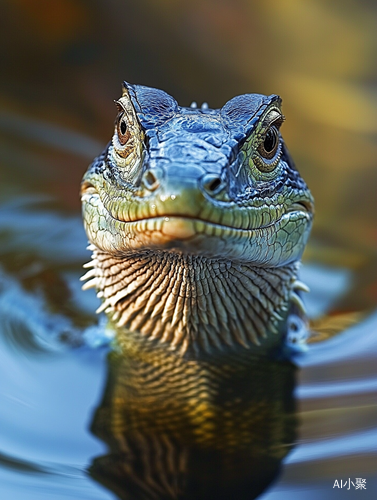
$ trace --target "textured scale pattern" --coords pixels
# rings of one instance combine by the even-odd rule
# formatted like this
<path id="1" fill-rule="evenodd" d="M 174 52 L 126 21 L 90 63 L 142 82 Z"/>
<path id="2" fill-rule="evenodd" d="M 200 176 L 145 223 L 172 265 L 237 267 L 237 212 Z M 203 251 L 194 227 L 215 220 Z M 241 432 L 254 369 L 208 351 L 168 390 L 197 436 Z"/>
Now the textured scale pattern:
<path id="1" fill-rule="evenodd" d="M 191 344 L 209 353 L 214 347 L 220 349 L 224 343 L 227 347 L 237 344 L 247 347 L 250 343 L 259 344 L 259 340 L 269 333 L 278 334 L 277 326 L 286 315 L 291 297 L 292 284 L 296 281 L 298 263 L 267 271 L 262 268 L 251 267 L 244 263 L 235 263 L 164 252 L 147 252 L 127 257 L 114 257 L 93 248 L 92 270 L 88 274 L 92 279 L 86 287 L 93 286 L 101 290 L 99 297 L 104 301 L 98 312 L 106 311 L 117 325 L 141 333 L 151 339 L 158 339 L 166 343 L 168 348 L 180 347 L 183 354 Z"/>

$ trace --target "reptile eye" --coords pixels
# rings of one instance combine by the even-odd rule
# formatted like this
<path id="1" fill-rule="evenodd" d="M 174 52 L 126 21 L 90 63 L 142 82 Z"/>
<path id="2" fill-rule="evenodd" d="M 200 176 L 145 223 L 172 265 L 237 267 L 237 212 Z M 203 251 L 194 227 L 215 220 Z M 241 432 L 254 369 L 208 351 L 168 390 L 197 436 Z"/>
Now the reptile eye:
<path id="1" fill-rule="evenodd" d="M 269 159 L 273 158 L 278 148 L 279 143 L 279 139 L 277 130 L 273 125 L 268 131 L 263 142 L 258 148 L 258 151 L 263 158 Z"/>
<path id="2" fill-rule="evenodd" d="M 124 113 L 122 113 L 119 117 L 118 119 L 117 130 L 119 142 L 123 145 L 127 142 L 130 136 L 130 133 L 128 129 L 127 124 L 123 117 L 124 117 Z"/>
<path id="3" fill-rule="evenodd" d="M 271 153 L 274 150 L 277 143 L 277 136 L 276 132 L 273 132 L 274 129 L 270 129 L 267 134 L 263 144 L 264 148 L 264 149 L 267 153 Z"/>

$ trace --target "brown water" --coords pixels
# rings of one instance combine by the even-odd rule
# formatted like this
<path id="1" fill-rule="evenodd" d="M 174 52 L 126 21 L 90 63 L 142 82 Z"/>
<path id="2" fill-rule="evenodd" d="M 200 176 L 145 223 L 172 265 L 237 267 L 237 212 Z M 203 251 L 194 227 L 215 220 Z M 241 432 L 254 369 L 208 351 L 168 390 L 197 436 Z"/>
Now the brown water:
<path id="1" fill-rule="evenodd" d="M 143 1 L 139 3 L 61 0 L 55 2 L 18 0 L 4 3 L 5 28 L 1 30 L 4 79 L 0 83 L 0 414 L 0 498 L 15 500 L 100 499 L 115 498 L 113 493 L 89 476 L 96 458 L 108 454 L 107 446 L 89 430 L 108 385 L 107 341 L 111 335 L 92 313 L 98 305 L 94 293 L 80 291 L 81 265 L 89 259 L 79 211 L 78 185 L 87 165 L 109 139 L 115 112 L 110 101 L 118 96 L 121 80 L 160 86 L 188 105 L 191 100 L 208 100 L 211 106 L 219 106 L 235 94 L 251 91 L 282 94 L 287 121 L 283 131 L 292 152 L 315 197 L 317 210 L 313 235 L 306 253 L 301 277 L 313 290 L 304 298 L 316 332 L 307 351 L 297 354 L 293 360 L 299 368 L 295 392 L 298 420 L 293 450 L 284 458 L 281 476 L 261 497 L 265 500 L 298 499 L 377 498 L 377 439 L 377 342 L 376 201 L 376 140 L 375 5 L 371 2 L 280 2 L 202 2 L 180 3 Z M 333 488 L 335 480 L 356 482 L 356 478 L 365 478 L 367 490 Z M 273 393 L 266 387 L 266 397 Z"/>

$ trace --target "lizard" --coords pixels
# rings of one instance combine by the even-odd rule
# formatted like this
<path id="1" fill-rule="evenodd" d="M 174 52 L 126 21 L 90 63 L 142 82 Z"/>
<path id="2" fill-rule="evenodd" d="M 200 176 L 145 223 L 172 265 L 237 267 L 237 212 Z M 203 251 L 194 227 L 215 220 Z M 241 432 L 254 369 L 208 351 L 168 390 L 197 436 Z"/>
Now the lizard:
<path id="1" fill-rule="evenodd" d="M 122 366 L 115 389 L 106 398 L 106 417 L 96 418 L 96 434 L 104 436 L 101 426 L 110 428 L 104 439 L 124 455 L 124 463 L 132 462 L 131 455 L 150 456 L 152 448 L 172 443 L 170 448 L 182 451 L 204 449 L 232 455 L 245 446 L 260 429 L 254 422 L 261 416 L 273 421 L 285 403 L 268 403 L 261 411 L 256 400 L 264 398 L 253 381 L 265 358 L 276 386 L 284 371 L 277 360 L 286 341 L 290 317 L 304 318 L 304 307 L 299 293 L 308 289 L 298 278 L 300 259 L 309 236 L 314 210 L 313 196 L 295 166 L 280 132 L 284 119 L 278 95 L 247 94 L 234 97 L 220 109 L 210 109 L 207 104 L 181 107 L 172 96 L 161 90 L 124 82 L 122 96 L 116 101 L 117 111 L 113 137 L 101 155 L 94 160 L 83 177 L 81 192 L 83 219 L 93 257 L 87 266 L 84 289 L 94 287 L 102 303 L 97 312 L 105 311 L 116 330 L 116 343 Z M 165 498 L 154 485 L 170 483 L 158 473 L 154 481 L 150 478 L 153 467 L 150 463 L 146 472 L 128 474 L 139 479 L 153 498 Z M 289 431 L 276 432 L 281 448 L 277 453 L 276 442 L 257 452 L 280 458 L 286 454 Z M 182 498 L 174 489 L 166 498 Z"/>

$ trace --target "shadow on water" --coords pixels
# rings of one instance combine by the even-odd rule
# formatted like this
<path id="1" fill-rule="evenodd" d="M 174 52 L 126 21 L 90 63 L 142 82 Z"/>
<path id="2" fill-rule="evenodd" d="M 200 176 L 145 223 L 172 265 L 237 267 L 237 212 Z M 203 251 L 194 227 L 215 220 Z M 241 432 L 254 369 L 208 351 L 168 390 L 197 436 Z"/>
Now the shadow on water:
<path id="1" fill-rule="evenodd" d="M 155 353 L 132 350 L 128 353 L 112 352 L 108 358 L 108 372 L 105 392 L 92 424 L 92 432 L 108 445 L 109 453 L 95 459 L 90 469 L 91 476 L 117 494 L 122 500 L 161 499 L 254 499 L 269 486 L 279 473 L 282 461 L 294 444 L 297 422 L 295 410 L 294 392 L 296 367 L 288 360 L 257 357 L 235 364 L 225 360 L 215 363 L 207 361 L 189 361 L 160 352 L 160 358 L 165 360 L 165 366 L 156 367 Z"/>

